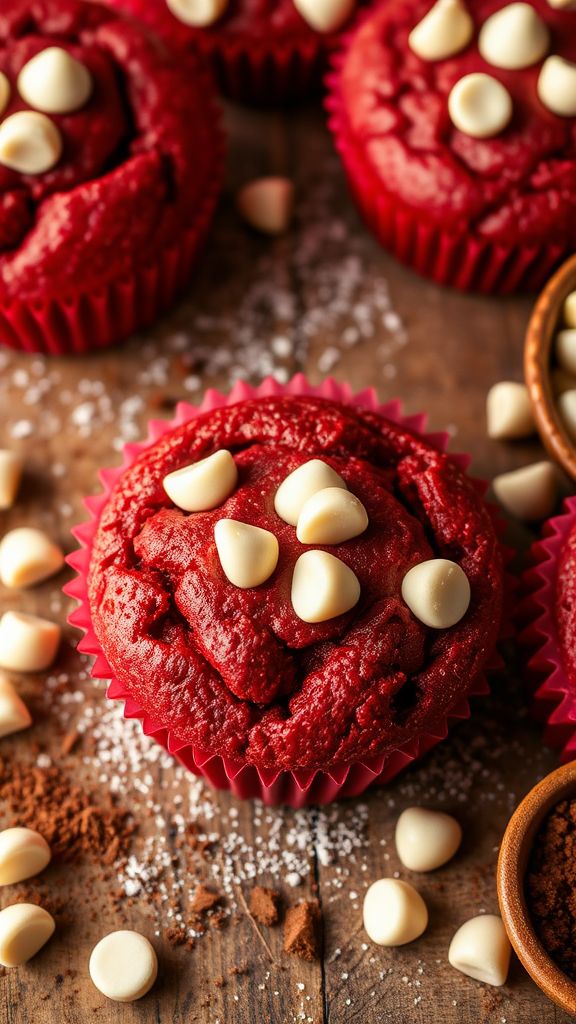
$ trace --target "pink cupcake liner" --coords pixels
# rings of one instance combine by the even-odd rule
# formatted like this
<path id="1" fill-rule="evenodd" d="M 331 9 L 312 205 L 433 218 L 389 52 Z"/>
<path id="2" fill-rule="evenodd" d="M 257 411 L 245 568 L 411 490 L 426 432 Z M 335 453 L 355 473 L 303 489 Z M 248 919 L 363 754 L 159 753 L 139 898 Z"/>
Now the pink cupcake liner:
<path id="1" fill-rule="evenodd" d="M 268 805 L 288 804 L 294 808 L 331 802 L 337 798 L 357 796 L 373 784 L 386 782 L 445 738 L 451 723 L 470 717 L 469 697 L 487 694 L 488 686 L 485 671 L 471 679 L 467 690 L 446 716 L 442 717 L 434 731 L 421 734 L 400 748 L 377 757 L 327 770 L 265 770 L 206 751 L 181 741 L 167 729 L 147 715 L 113 673 L 101 649 L 92 624 L 87 591 L 87 579 L 93 542 L 102 510 L 119 478 L 144 450 L 169 431 L 209 411 L 253 398 L 287 395 L 316 396 L 378 413 L 420 434 L 440 451 L 446 451 L 449 436 L 445 432 L 425 433 L 426 415 L 403 416 L 398 399 L 381 405 L 374 390 L 370 388 L 354 394 L 349 386 L 329 379 L 314 388 L 299 374 L 283 387 L 270 377 L 255 389 L 244 383 L 237 383 L 227 397 L 214 389 L 208 390 L 200 407 L 179 403 L 174 420 L 151 420 L 146 441 L 124 445 L 122 465 L 99 472 L 103 492 L 84 501 L 91 517 L 72 531 L 81 546 L 66 559 L 78 575 L 63 589 L 79 603 L 68 622 L 85 632 L 77 649 L 95 657 L 91 675 L 110 680 L 106 696 L 124 702 L 124 717 L 140 720 L 143 732 L 158 742 L 193 774 L 204 777 L 214 788 L 231 791 L 238 798 L 258 798 Z M 464 472 L 471 461 L 467 455 L 452 455 L 454 461 Z M 498 668 L 501 662 L 496 652 L 486 671 Z M 474 486 L 482 496 L 487 488 L 484 482 L 473 480 Z"/>
<path id="2" fill-rule="evenodd" d="M 354 29 L 343 37 L 342 44 L 331 60 L 331 70 L 325 79 L 328 93 L 325 103 L 328 114 L 328 125 L 333 135 L 335 146 L 342 160 L 350 189 L 365 222 L 383 246 L 402 262 L 423 276 L 441 285 L 488 294 L 506 294 L 521 290 L 536 290 L 546 281 L 562 258 L 568 255 L 568 246 L 551 243 L 539 245 L 505 245 L 465 234 L 451 233 L 435 223 L 425 221 L 423 211 L 411 209 L 395 196 L 385 190 L 382 180 L 375 172 L 361 143 L 355 139 L 344 105 L 340 87 L 340 74 L 346 51 L 355 33 Z"/>
<path id="3" fill-rule="evenodd" d="M 224 145 L 218 110 L 214 105 L 214 165 L 206 186 L 206 191 L 192 223 L 159 252 L 155 260 L 99 287 L 60 298 L 0 301 L 0 344 L 13 350 L 54 356 L 79 355 L 107 347 L 152 324 L 161 314 L 169 309 L 185 288 L 208 232 L 220 193 L 224 174 Z"/>
<path id="4" fill-rule="evenodd" d="M 266 106 L 298 102 L 319 89 L 327 61 L 325 41 L 320 36 L 285 42 L 268 41 L 264 44 L 257 44 L 249 40 L 227 39 L 223 35 L 218 39 L 211 33 L 198 33 L 194 40 L 194 47 L 210 61 L 220 90 L 231 99 L 251 105 Z"/>
<path id="5" fill-rule="evenodd" d="M 524 574 L 522 582 L 523 598 L 519 611 L 519 621 L 522 628 L 519 641 L 526 658 L 532 697 L 532 709 L 536 718 L 545 723 L 545 741 L 554 747 L 561 748 L 561 761 L 566 762 L 576 758 L 576 690 L 564 668 L 554 613 L 559 559 L 569 534 L 576 523 L 576 496 L 566 500 L 561 514 L 551 519 L 545 524 L 541 539 L 534 544 L 530 553 L 530 564 Z"/>

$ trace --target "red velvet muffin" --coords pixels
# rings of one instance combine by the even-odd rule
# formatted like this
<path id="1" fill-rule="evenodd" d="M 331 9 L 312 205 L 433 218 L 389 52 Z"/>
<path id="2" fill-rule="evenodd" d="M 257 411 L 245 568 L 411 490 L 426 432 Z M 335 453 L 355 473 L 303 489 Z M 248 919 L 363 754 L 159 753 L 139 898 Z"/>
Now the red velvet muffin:
<path id="1" fill-rule="evenodd" d="M 521 617 L 524 627 L 521 639 L 529 657 L 529 666 L 535 691 L 534 702 L 535 713 L 546 725 L 546 739 L 552 746 L 562 747 L 562 760 L 567 761 L 576 757 L 576 498 L 568 498 L 561 514 L 548 521 L 543 528 L 542 538 L 533 546 L 529 567 L 524 576 L 524 589 L 526 594 Z"/>
<path id="2" fill-rule="evenodd" d="M 217 118 L 205 72 L 191 57 L 189 67 L 176 63 L 160 43 L 133 22 L 98 5 L 71 0 L 4 0 L 0 10 L 0 72 L 6 100 L 0 123 L 0 341 L 9 346 L 55 353 L 81 351 L 113 342 L 150 322 L 170 303 L 186 281 L 215 204 L 221 176 L 221 143 Z"/>
<path id="3" fill-rule="evenodd" d="M 87 604 L 73 620 L 91 634 L 83 648 L 104 655 L 96 670 L 114 675 L 114 688 L 170 750 L 196 771 L 212 759 L 226 766 L 229 779 L 249 767 L 267 788 L 296 774 L 305 790 L 316 774 L 345 780 L 351 766 L 379 765 L 362 775 L 362 789 L 377 775 L 389 776 L 445 735 L 447 718 L 458 713 L 481 679 L 495 648 L 502 612 L 502 563 L 492 521 L 477 488 L 454 460 L 409 428 L 377 412 L 308 395 L 283 394 L 228 404 L 200 415 L 184 405 L 179 427 L 154 429 L 155 441 L 127 454 L 130 463 L 109 479 L 108 493 L 92 508 L 98 519 L 77 534 L 88 547 L 71 561 L 87 582 L 69 590 Z M 296 521 L 286 511 L 286 489 L 314 459 L 331 478 L 320 485 L 321 498 L 365 510 L 366 518 L 344 538 L 323 532 L 303 533 L 307 500 Z M 468 596 L 449 625 L 431 624 L 417 607 L 423 585 L 419 580 L 415 604 L 404 582 L 410 570 L 424 563 L 438 567 L 443 559 L 465 584 Z M 224 489 L 203 503 L 206 481 L 194 484 L 191 503 L 173 490 L 170 475 L 216 453 L 227 462 Z M 220 533 L 232 527 L 257 537 L 232 536 L 234 563 Z"/>
<path id="4" fill-rule="evenodd" d="M 430 0 L 379 4 L 345 40 L 330 77 L 329 120 L 354 193 L 366 220 L 385 246 L 414 269 L 440 283 L 488 293 L 535 287 L 548 277 L 554 264 L 574 248 L 576 233 L 576 126 L 573 81 L 568 105 L 568 86 L 551 83 L 558 71 L 558 55 L 562 75 L 576 76 L 576 12 L 554 9 L 544 0 L 532 0 L 504 12 L 507 23 L 485 23 L 505 6 L 501 0 L 477 0 L 466 7 L 457 0 L 441 0 L 442 31 L 451 33 L 448 43 L 439 30 L 410 36 L 431 9 Z M 480 125 L 470 123 L 471 115 L 486 114 L 485 104 L 491 105 L 489 117 Z M 437 50 L 433 60 L 430 55 L 432 33 Z M 464 122 L 461 89 L 467 92 Z"/>
<path id="5" fill-rule="evenodd" d="M 129 11 L 146 23 L 172 46 L 185 50 L 193 48 L 210 58 L 222 91 L 233 98 L 250 103 L 268 105 L 280 102 L 294 102 L 309 94 L 319 84 L 327 53 L 334 45 L 338 30 L 350 21 L 360 0 L 322 0 L 315 15 L 321 19 L 322 30 L 302 15 L 293 0 L 214 0 L 214 20 L 202 26 L 192 23 L 192 12 L 197 5 L 193 0 L 100 0 L 111 6 Z M 327 21 L 324 12 L 330 9 Z"/>

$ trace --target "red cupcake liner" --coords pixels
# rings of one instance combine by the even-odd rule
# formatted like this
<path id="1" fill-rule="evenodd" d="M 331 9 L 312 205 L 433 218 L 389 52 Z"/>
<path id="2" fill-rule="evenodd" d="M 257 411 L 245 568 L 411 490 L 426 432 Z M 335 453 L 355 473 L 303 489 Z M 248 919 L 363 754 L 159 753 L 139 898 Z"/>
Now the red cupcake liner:
<path id="1" fill-rule="evenodd" d="M 147 327 L 171 307 L 184 290 L 209 229 L 219 196 L 224 176 L 224 145 L 219 113 L 214 105 L 214 165 L 206 185 L 206 191 L 192 223 L 159 252 L 155 260 L 99 287 L 68 296 L 26 300 L 15 299 L 0 303 L 0 345 L 19 351 L 54 356 L 79 355 L 110 346 Z"/>
<path id="2" fill-rule="evenodd" d="M 211 410 L 254 398 L 276 395 L 316 396 L 378 413 L 419 433 L 440 451 L 446 451 L 448 440 L 447 433 L 425 433 L 426 415 L 403 416 L 398 400 L 381 405 L 374 390 L 369 388 L 354 394 L 349 386 L 329 379 L 317 387 L 311 386 L 302 375 L 296 375 L 286 387 L 269 377 L 257 388 L 238 382 L 228 396 L 210 389 L 199 407 L 180 402 L 173 421 L 150 421 L 147 439 L 143 442 L 124 446 L 122 466 L 100 471 L 103 493 L 85 500 L 91 519 L 72 530 L 81 547 L 66 559 L 78 575 L 63 589 L 78 602 L 78 608 L 69 616 L 69 622 L 85 632 L 77 649 L 95 657 L 92 676 L 110 680 L 107 697 L 124 702 L 124 717 L 140 719 L 145 734 L 155 739 L 185 767 L 195 775 L 202 776 L 215 788 L 231 791 L 238 798 L 258 798 L 268 805 L 286 804 L 296 808 L 316 804 L 325 804 L 339 798 L 359 795 L 371 785 L 388 781 L 446 737 L 450 724 L 470 716 L 469 697 L 488 693 L 488 686 L 485 671 L 471 679 L 465 693 L 433 731 L 421 734 L 394 751 L 364 761 L 351 763 L 327 770 L 281 770 L 259 769 L 182 742 L 167 729 L 147 715 L 113 673 L 101 649 L 91 621 L 87 587 L 87 579 L 93 541 L 102 510 L 119 478 L 144 450 L 169 431 Z M 452 455 L 454 461 L 464 472 L 471 461 L 467 455 Z M 485 493 L 486 485 L 479 481 L 472 481 L 480 494 Z M 487 669 L 497 668 L 501 662 L 496 654 Z"/>
<path id="3" fill-rule="evenodd" d="M 576 496 L 566 500 L 561 514 L 547 521 L 543 529 L 542 538 L 531 547 L 528 567 L 524 573 L 522 582 L 523 596 L 519 611 L 519 621 L 522 628 L 519 638 L 520 645 L 525 654 L 532 693 L 532 709 L 536 718 L 545 723 L 545 741 L 554 747 L 561 748 L 561 761 L 566 762 L 576 758 L 576 688 L 564 669 L 554 611 L 559 559 L 569 534 L 576 523 Z"/>
<path id="4" fill-rule="evenodd" d="M 386 189 L 370 162 L 360 141 L 355 138 L 344 104 L 340 88 L 340 74 L 346 51 L 355 34 L 354 28 L 343 37 L 342 44 L 331 60 L 331 70 L 325 79 L 328 93 L 325 103 L 328 114 L 328 125 L 333 135 L 335 146 L 342 160 L 350 189 L 364 220 L 383 246 L 402 262 L 423 276 L 441 285 L 488 294 L 506 294 L 522 290 L 534 291 L 544 284 L 560 261 L 569 254 L 567 246 L 550 243 L 539 245 L 512 245 L 500 244 L 467 234 L 449 232 L 436 223 L 426 221 L 423 211 L 410 208 Z"/>

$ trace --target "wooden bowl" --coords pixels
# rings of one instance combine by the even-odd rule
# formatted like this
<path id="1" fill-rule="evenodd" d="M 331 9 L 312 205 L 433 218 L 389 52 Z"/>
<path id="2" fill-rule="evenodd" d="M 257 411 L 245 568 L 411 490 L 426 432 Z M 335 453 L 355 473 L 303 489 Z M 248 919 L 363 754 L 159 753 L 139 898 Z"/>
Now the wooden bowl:
<path id="1" fill-rule="evenodd" d="M 533 980 L 544 993 L 567 1013 L 576 1015 L 576 984 L 556 964 L 544 949 L 537 936 L 530 918 L 525 897 L 525 876 L 535 836 L 546 815 L 561 800 L 576 796 L 576 762 L 571 762 L 552 772 L 531 790 L 518 807 L 509 822 L 503 837 L 498 860 L 497 875 L 498 896 L 502 918 L 510 941 L 519 959 Z"/>
<path id="2" fill-rule="evenodd" d="M 563 264 L 547 284 L 537 300 L 527 328 L 524 351 L 524 374 L 538 431 L 542 441 L 552 458 L 560 464 L 571 479 L 576 480 L 576 446 L 567 433 L 559 416 L 552 389 L 550 371 L 551 356 L 554 337 L 559 328 L 563 303 L 568 294 L 576 288 L 576 254 Z"/>

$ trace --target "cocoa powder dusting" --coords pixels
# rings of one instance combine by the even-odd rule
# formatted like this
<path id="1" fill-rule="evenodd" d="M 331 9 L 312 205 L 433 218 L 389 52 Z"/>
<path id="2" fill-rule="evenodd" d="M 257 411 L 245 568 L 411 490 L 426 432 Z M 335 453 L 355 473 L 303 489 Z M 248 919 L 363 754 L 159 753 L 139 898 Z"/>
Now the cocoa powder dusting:
<path id="1" fill-rule="evenodd" d="M 135 827 L 127 813 L 116 806 L 111 797 L 105 796 L 96 801 L 95 795 L 72 783 L 57 766 L 39 767 L 33 764 L 19 763 L 0 757 L 0 800 L 4 809 L 12 816 L 11 824 L 34 828 L 42 834 L 50 846 L 55 857 L 63 861 L 69 861 L 85 854 L 98 859 L 101 864 L 111 864 L 128 852 Z"/>
<path id="2" fill-rule="evenodd" d="M 526 893 L 528 905 L 538 937 L 549 954 L 569 977 L 576 981 L 576 799 L 560 801 L 545 819 L 535 838 L 526 880 Z"/>

